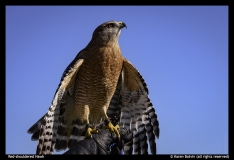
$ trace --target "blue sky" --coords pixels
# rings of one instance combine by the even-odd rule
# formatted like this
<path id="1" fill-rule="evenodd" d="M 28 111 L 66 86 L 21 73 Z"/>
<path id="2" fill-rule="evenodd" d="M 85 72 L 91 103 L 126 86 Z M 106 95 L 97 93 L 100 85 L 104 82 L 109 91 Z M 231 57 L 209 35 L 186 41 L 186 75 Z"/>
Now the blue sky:
<path id="1" fill-rule="evenodd" d="M 123 56 L 129 60 L 140 72 L 148 85 L 150 98 L 157 112 L 160 125 L 160 137 L 157 141 L 157 154 L 228 154 L 228 44 L 228 6 L 223 6 L 6 6 L 6 142 L 6 154 L 35 154 L 37 142 L 31 140 L 31 135 L 27 134 L 27 129 L 47 112 L 63 72 L 79 51 L 85 47 L 90 40 L 94 29 L 100 24 L 109 20 L 124 21 L 127 25 L 127 29 L 123 28 L 119 40 Z M 54 154 L 61 154 L 64 152 L 57 152 Z"/>

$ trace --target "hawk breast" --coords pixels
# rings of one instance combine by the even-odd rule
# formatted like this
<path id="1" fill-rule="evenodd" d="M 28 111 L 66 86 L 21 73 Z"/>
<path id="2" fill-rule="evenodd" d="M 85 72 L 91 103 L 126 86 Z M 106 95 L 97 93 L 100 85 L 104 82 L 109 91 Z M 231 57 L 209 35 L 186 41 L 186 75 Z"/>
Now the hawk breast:
<path id="1" fill-rule="evenodd" d="M 81 112 L 80 115 L 76 115 L 79 117 L 83 117 L 81 115 L 87 114 L 97 114 L 101 111 L 102 112 L 108 109 L 104 107 L 108 107 L 111 99 L 116 89 L 117 83 L 122 69 L 123 59 L 122 55 L 119 48 L 117 50 L 110 47 L 111 48 L 102 48 L 96 51 L 90 52 L 85 59 L 80 69 L 75 85 L 74 89 L 74 93 L 75 107 L 77 111 Z M 82 113 L 85 109 L 84 105 L 89 107 L 89 113 Z M 98 119 L 100 120 L 101 114 Z"/>

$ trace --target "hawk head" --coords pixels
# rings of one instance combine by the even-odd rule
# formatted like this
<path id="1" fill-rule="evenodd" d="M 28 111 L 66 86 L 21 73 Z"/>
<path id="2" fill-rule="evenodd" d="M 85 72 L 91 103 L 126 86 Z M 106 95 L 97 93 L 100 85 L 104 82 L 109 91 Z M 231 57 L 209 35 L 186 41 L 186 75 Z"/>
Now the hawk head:
<path id="1" fill-rule="evenodd" d="M 119 22 L 111 20 L 111 21 L 106 22 L 100 25 L 94 30 L 92 38 L 90 43 L 94 43 L 100 45 L 104 45 L 112 43 L 116 43 L 120 34 L 122 28 L 126 27 L 127 28 L 126 24 L 123 22 Z"/>

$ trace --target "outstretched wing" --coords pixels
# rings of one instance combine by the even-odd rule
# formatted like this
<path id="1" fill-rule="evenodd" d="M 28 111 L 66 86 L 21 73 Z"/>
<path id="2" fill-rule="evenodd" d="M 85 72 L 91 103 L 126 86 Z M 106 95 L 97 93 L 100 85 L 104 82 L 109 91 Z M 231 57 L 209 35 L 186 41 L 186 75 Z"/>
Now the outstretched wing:
<path id="1" fill-rule="evenodd" d="M 112 99 L 107 113 L 110 118 L 114 116 L 120 116 L 120 127 L 126 128 L 133 132 L 133 146 L 124 146 L 124 153 L 131 153 L 132 147 L 134 148 L 134 154 L 148 154 L 148 143 L 149 143 L 151 154 L 156 154 L 156 149 L 155 136 L 159 139 L 159 124 L 155 110 L 148 96 L 148 89 L 144 80 L 140 74 L 132 64 L 128 60 L 124 59 L 123 68 L 119 81 L 116 91 Z"/>
<path id="2" fill-rule="evenodd" d="M 52 154 L 55 146 L 59 145 L 59 143 L 55 141 L 57 140 L 58 142 L 58 138 L 63 140 L 63 137 L 59 136 L 64 134 L 62 130 L 62 128 L 66 128 L 65 124 L 63 122 L 63 115 L 65 108 L 74 107 L 72 103 L 75 103 L 72 101 L 74 101 L 72 97 L 73 91 L 73 87 L 76 77 L 78 71 L 84 60 L 82 56 L 82 50 L 65 70 L 63 74 L 59 85 L 56 91 L 50 107 L 46 114 L 33 125 L 28 131 L 28 133 L 33 134 L 31 139 L 34 140 L 39 140 L 37 147 L 36 155 L 37 154 Z M 60 148 L 64 146 L 59 146 L 56 148 Z M 66 147 L 64 148 L 67 148 L 67 144 Z"/>

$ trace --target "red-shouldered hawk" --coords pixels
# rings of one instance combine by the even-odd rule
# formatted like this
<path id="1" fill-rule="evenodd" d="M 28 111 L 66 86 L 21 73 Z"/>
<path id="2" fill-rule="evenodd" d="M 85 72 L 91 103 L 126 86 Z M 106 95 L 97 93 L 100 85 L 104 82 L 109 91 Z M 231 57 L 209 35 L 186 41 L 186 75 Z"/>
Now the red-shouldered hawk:
<path id="1" fill-rule="evenodd" d="M 64 150 L 70 147 L 72 143 L 79 140 L 80 136 L 84 136 L 87 131 L 92 133 L 104 120 L 107 120 L 109 128 L 119 136 L 118 130 L 110 123 L 109 117 L 116 116 L 120 116 L 120 126 L 129 129 L 133 132 L 133 146 L 135 154 L 144 154 L 148 153 L 148 140 L 152 154 L 156 154 L 156 149 L 155 136 L 159 138 L 159 125 L 155 111 L 151 102 L 148 96 L 148 89 L 144 80 L 140 74 L 130 62 L 122 56 L 118 40 L 121 30 L 126 24 L 122 22 L 108 21 L 97 27 L 94 31 L 91 40 L 85 48 L 81 50 L 72 62 L 68 65 L 63 74 L 59 85 L 56 91 L 50 107 L 46 114 L 33 125 L 28 131 L 32 136 L 32 140 L 39 140 L 36 153 L 39 154 L 52 154 L 54 149 L 58 150 Z"/>

